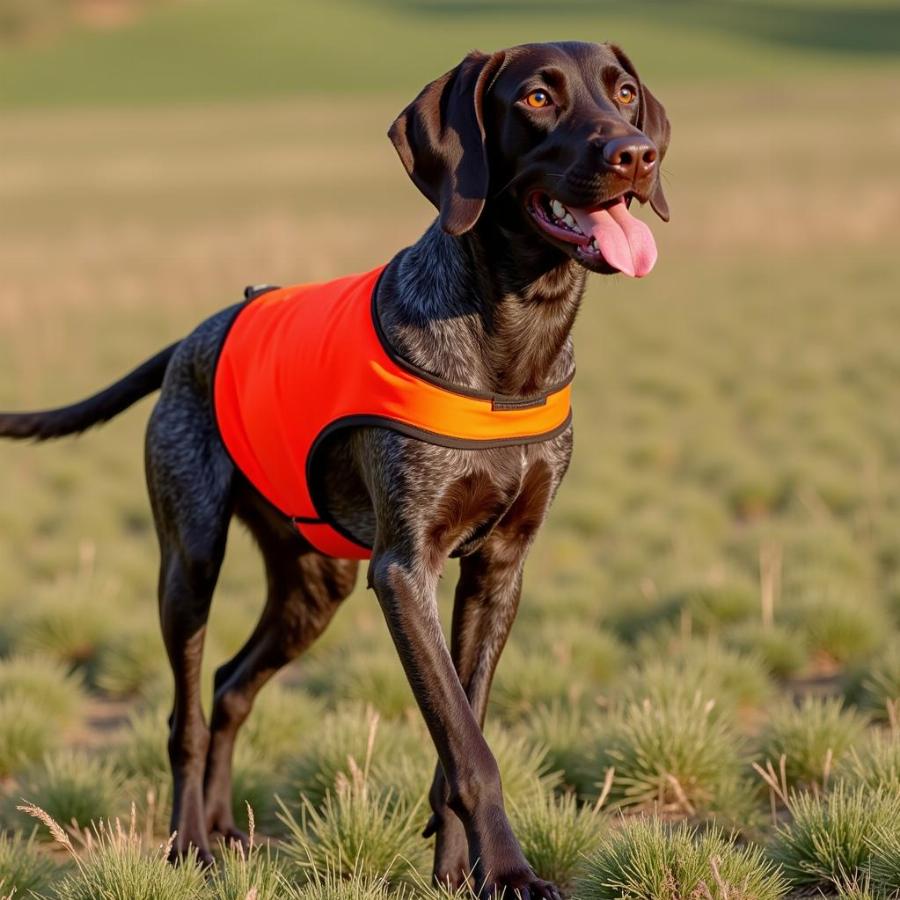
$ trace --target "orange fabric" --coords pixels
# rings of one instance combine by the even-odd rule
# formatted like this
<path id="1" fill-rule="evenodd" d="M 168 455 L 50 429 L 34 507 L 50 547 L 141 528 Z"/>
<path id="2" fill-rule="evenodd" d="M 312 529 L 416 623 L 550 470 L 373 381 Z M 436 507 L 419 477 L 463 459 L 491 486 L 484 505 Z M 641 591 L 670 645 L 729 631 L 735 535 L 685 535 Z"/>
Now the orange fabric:
<path id="1" fill-rule="evenodd" d="M 235 464 L 263 496 L 289 517 L 319 521 L 294 521 L 297 528 L 318 551 L 341 558 L 369 558 L 370 551 L 333 528 L 315 507 L 307 479 L 309 456 L 315 440 L 326 427 L 348 416 L 377 417 L 386 428 L 394 424 L 430 433 L 436 442 L 453 441 L 526 443 L 556 431 L 569 420 L 571 387 L 567 385 L 547 396 L 546 404 L 519 409 L 495 409 L 491 399 L 470 396 L 432 382 L 392 358 L 381 342 L 372 317 L 372 295 L 384 266 L 373 271 L 328 282 L 277 289 L 249 302 L 236 316 L 222 348 L 215 375 L 214 400 L 220 434 Z"/>

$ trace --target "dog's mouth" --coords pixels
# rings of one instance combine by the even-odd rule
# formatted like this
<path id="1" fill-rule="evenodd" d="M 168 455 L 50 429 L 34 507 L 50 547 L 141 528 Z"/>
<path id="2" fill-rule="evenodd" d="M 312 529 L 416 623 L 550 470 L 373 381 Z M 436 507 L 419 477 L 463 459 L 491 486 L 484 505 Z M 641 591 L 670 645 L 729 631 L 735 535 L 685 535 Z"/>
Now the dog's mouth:
<path id="1" fill-rule="evenodd" d="M 657 259 L 657 248 L 650 228 L 643 222 L 632 216 L 628 209 L 632 195 L 624 195 L 590 208 L 567 207 L 545 192 L 535 191 L 529 195 L 526 206 L 530 214 L 542 231 L 559 241 L 571 246 L 574 257 L 591 269 L 603 271 L 607 268 L 632 277 L 643 277 L 651 271 Z"/>

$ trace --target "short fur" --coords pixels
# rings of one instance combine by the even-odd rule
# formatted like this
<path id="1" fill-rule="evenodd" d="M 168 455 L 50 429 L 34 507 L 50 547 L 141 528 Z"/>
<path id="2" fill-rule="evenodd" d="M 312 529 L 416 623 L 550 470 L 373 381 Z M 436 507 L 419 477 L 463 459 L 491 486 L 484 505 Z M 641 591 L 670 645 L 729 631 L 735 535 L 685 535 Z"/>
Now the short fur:
<path id="1" fill-rule="evenodd" d="M 574 364 L 570 333 L 584 288 L 585 271 L 569 246 L 543 233 L 524 208 L 527 194 L 540 188 L 569 206 L 590 206 L 627 193 L 668 217 L 658 169 L 670 135 L 666 116 L 622 52 L 610 44 L 529 44 L 490 55 L 474 54 L 423 90 L 391 127 L 390 136 L 413 181 L 438 208 L 439 218 L 415 245 L 400 253 L 387 267 L 376 299 L 387 338 L 407 360 L 462 387 L 530 398 L 570 375 Z M 493 673 L 517 610 L 526 555 L 566 471 L 572 450 L 572 429 L 542 444 L 482 450 L 447 450 L 381 428 L 361 428 L 342 435 L 328 447 L 324 476 L 328 506 L 338 521 L 375 547 L 367 573 L 440 758 L 429 795 L 433 813 L 425 834 L 436 836 L 434 878 L 457 887 L 470 875 L 485 896 L 507 887 L 526 897 L 559 898 L 556 887 L 536 877 L 522 854 L 506 816 L 496 762 L 481 732 Z M 234 739 L 264 682 L 316 640 L 355 583 L 358 563 L 322 557 L 307 546 L 286 519 L 262 499 L 235 469 L 219 438 L 210 400 L 215 361 L 234 308 L 212 316 L 187 337 L 97 396 L 57 411 L 0 415 L 0 435 L 41 440 L 82 431 L 113 416 L 161 385 L 145 438 L 147 480 L 160 548 L 159 614 L 176 687 L 168 743 L 174 781 L 175 856 L 194 848 L 208 863 L 210 834 L 243 840 L 232 813 L 231 770 Z M 217 671 L 210 722 L 201 708 L 200 671 L 206 621 L 224 552 L 229 521 L 236 514 L 257 539 L 267 571 L 267 594 L 259 623 L 241 650 Z M 449 648 L 441 632 L 436 605 L 437 580 L 449 556 L 461 557 Z M 557 104 L 551 117 L 528 110 L 521 97 L 536 84 L 552 91 Z M 651 161 L 627 173 L 605 158 L 612 140 Z M 623 79 L 636 83 L 638 101 L 627 107 L 613 99 Z"/>

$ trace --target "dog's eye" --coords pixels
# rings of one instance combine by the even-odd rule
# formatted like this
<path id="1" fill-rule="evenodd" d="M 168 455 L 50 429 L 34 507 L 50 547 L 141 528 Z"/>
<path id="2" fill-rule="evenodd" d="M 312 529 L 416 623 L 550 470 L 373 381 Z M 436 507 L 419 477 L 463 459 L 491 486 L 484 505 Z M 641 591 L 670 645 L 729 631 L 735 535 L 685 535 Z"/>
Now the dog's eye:
<path id="1" fill-rule="evenodd" d="M 637 98 L 637 92 L 635 86 L 628 84 L 624 84 L 619 87 L 616 93 L 616 100 L 623 105 L 631 105 Z"/>
<path id="2" fill-rule="evenodd" d="M 548 92 L 542 89 L 538 89 L 530 92 L 524 99 L 526 104 L 530 107 L 536 109 L 544 108 L 552 105 L 552 101 Z"/>

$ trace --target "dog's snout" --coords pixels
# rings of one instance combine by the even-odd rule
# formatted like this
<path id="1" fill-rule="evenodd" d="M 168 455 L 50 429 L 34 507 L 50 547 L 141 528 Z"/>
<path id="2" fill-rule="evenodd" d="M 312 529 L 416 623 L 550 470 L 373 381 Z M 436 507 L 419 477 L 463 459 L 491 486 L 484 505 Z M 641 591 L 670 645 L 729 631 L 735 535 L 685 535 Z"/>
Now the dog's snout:
<path id="1" fill-rule="evenodd" d="M 634 182 L 649 174 L 656 165 L 659 154 L 654 143 L 642 135 L 630 135 L 623 137 L 611 139 L 604 144 L 602 152 L 604 161 L 608 167 L 629 181 Z"/>

